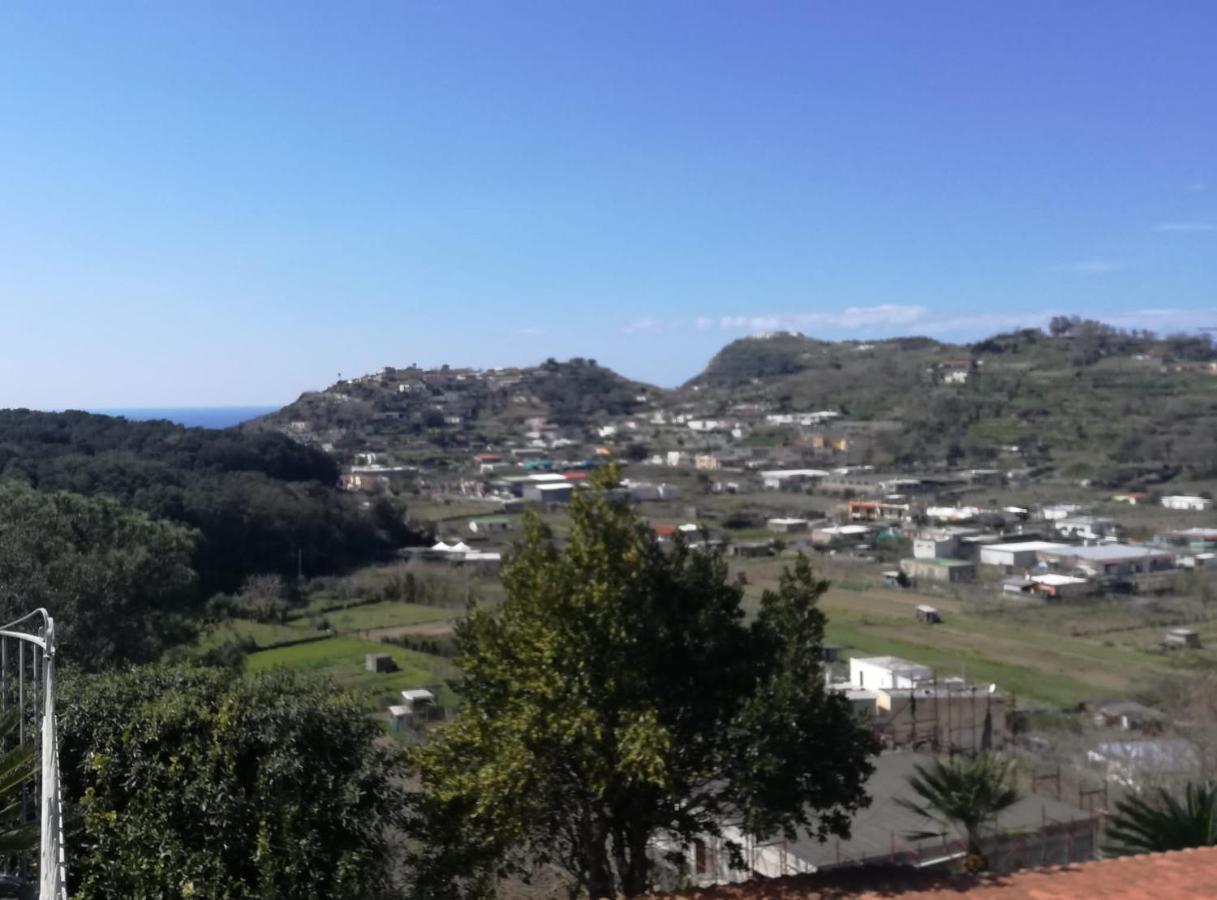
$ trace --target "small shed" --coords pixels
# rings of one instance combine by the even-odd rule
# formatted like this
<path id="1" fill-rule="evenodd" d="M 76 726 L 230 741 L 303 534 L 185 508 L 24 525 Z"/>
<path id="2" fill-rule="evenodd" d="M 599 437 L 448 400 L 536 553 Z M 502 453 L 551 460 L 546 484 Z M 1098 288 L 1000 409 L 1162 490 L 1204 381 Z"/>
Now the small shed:
<path id="1" fill-rule="evenodd" d="M 1179 627 L 1170 629 L 1166 633 L 1163 642 L 1164 649 L 1194 649 L 1202 646 L 1199 634 L 1193 629 Z"/>
<path id="2" fill-rule="evenodd" d="M 936 624 L 941 623 L 942 619 L 937 609 L 931 606 L 925 605 L 918 605 L 915 610 L 915 614 L 918 621 L 924 624 Z"/>
<path id="3" fill-rule="evenodd" d="M 419 688 L 421 689 L 409 689 L 401 691 L 403 702 L 412 712 L 418 712 L 422 707 L 434 705 L 436 701 L 435 695 L 431 690 Z"/>
<path id="4" fill-rule="evenodd" d="M 392 656 L 386 653 L 368 653 L 365 657 L 365 670 L 369 672 L 382 673 L 389 673 L 398 671 L 398 666 Z"/>

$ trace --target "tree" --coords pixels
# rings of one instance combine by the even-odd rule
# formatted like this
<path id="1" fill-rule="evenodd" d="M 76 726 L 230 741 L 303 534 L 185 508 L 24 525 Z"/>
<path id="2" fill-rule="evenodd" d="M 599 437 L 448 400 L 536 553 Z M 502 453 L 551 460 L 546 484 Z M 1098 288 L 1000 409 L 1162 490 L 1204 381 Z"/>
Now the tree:
<path id="1" fill-rule="evenodd" d="M 622 457 L 627 460 L 633 462 L 642 462 L 651 454 L 648 448 L 644 443 L 633 442 L 626 445 L 622 453 Z"/>
<path id="2" fill-rule="evenodd" d="M 7 621 L 35 607 L 46 607 L 57 618 L 60 651 L 66 658 L 87 669 L 154 659 L 170 644 L 188 634 L 197 594 L 190 562 L 196 535 L 190 530 L 126 508 L 113 500 L 62 493 L 42 493 L 16 483 L 0 483 L 0 614 Z"/>
<path id="3" fill-rule="evenodd" d="M 971 757 L 957 756 L 946 760 L 938 759 L 928 765 L 915 765 L 915 774 L 909 778 L 909 784 L 917 799 L 898 798 L 897 802 L 905 808 L 948 829 L 954 829 L 965 841 L 967 846 L 965 866 L 970 873 L 988 870 L 988 861 L 983 850 L 983 840 L 988 830 L 995 825 L 999 815 L 1019 800 L 1019 794 L 1013 783 L 1013 760 L 994 753 L 983 752 Z M 935 832 L 924 832 L 919 837 L 936 836 Z"/>
<path id="4" fill-rule="evenodd" d="M 388 896 L 392 850 L 388 837 L 404 804 L 401 756 L 380 743 L 378 726 L 353 699 L 325 682 L 279 672 L 242 678 L 215 669 L 147 667 L 127 672 L 67 679 L 61 692 L 61 756 L 66 795 L 80 798 L 82 825 L 69 844 L 72 896 L 84 900 L 107 898 L 211 897 L 237 900 Z"/>
<path id="5" fill-rule="evenodd" d="M 1117 855 L 1168 851 L 1217 845 L 1217 785 L 1212 782 L 1196 783 L 1189 782 L 1184 789 L 1182 800 L 1163 787 L 1157 790 L 1157 803 L 1152 803 L 1136 795 L 1117 801 L 1116 810 L 1109 820 L 1107 830 L 1108 852 Z"/>
<path id="6" fill-rule="evenodd" d="M 679 538 L 668 554 L 630 507 L 599 491 L 572 500 L 570 536 L 561 550 L 537 517 L 528 518 L 516 559 L 503 575 L 507 598 L 497 609 L 475 609 L 457 631 L 463 712 L 412 754 L 424 791 L 418 799 L 424 850 L 419 854 L 416 895 L 432 898 L 483 896 L 496 875 L 550 862 L 568 872 L 572 896 L 583 890 L 593 898 L 644 894 L 652 876 L 647 852 L 657 837 L 686 848 L 695 838 L 719 834 L 728 820 L 754 835 L 847 834 L 851 814 L 866 801 L 863 788 L 877 744 L 840 696 L 825 690 L 820 658 L 826 618 L 816 602 L 828 583 L 815 579 L 805 557 L 783 574 L 778 591 L 766 591 L 754 622 L 745 623 L 741 587 L 730 581 L 722 556 L 690 551 Z"/>

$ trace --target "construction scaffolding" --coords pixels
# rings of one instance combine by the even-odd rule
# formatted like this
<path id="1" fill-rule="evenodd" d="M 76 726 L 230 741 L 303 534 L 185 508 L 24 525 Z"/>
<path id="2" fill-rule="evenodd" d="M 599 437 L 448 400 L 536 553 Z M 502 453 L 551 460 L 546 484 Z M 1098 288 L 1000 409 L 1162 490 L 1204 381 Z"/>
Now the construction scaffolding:
<path id="1" fill-rule="evenodd" d="M 935 671 L 933 678 L 910 688 L 881 689 L 876 711 L 876 731 L 889 747 L 903 747 L 949 754 L 974 752 L 1005 747 L 1009 737 L 1007 725 L 1007 699 L 992 686 L 980 687 L 955 677 L 940 679 Z"/>

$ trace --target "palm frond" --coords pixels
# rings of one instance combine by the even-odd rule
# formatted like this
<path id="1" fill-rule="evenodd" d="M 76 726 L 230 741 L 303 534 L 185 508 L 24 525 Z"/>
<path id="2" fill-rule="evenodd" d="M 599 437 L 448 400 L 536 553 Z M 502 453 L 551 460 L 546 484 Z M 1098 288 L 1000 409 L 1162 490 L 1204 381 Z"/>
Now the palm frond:
<path id="1" fill-rule="evenodd" d="M 1161 787 L 1150 799 L 1134 796 L 1117 801 L 1115 812 L 1108 821 L 1106 850 L 1114 855 L 1156 852 L 1217 845 L 1217 784 L 1210 783 L 1188 783 L 1180 797 Z"/>
<path id="2" fill-rule="evenodd" d="M 927 765 L 917 764 L 908 781 L 914 796 L 897 798 L 898 805 L 930 821 L 956 831 L 974 850 L 978 851 L 982 833 L 987 826 L 994 824 L 1001 813 L 1018 801 L 1020 796 L 1013 784 L 1014 761 L 994 753 L 981 753 L 971 757 L 938 759 Z"/>

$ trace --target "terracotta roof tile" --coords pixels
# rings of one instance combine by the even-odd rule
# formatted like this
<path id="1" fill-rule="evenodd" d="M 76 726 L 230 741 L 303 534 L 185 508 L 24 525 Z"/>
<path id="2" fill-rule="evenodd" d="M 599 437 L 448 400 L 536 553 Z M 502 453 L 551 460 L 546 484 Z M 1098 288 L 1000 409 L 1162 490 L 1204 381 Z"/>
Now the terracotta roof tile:
<path id="1" fill-rule="evenodd" d="M 1123 857 L 1062 867 L 1027 870 L 1000 877 L 978 881 L 965 889 L 968 897 L 978 900 L 1078 900 L 1083 897 L 1107 900 L 1164 900 L 1170 898 L 1217 897 L 1217 848 L 1200 848 L 1175 852 Z M 900 900 L 958 900 L 959 889 L 941 888 L 903 893 Z M 873 893 L 863 895 L 867 900 L 892 895 Z"/>
<path id="2" fill-rule="evenodd" d="M 670 896 L 694 900 L 891 900 L 958 900 L 964 895 L 971 900 L 1162 900 L 1180 898 L 1217 897 L 1217 847 L 1132 856 L 1058 867 L 1025 870 L 1002 876 L 971 877 L 933 875 L 923 871 L 865 867 L 778 879 L 760 879 L 737 885 L 724 885 Z"/>

